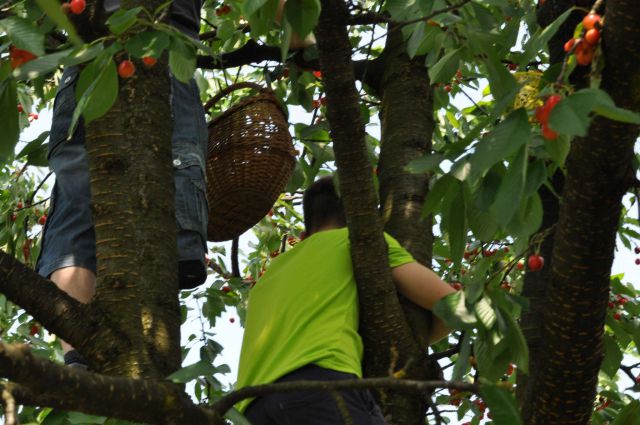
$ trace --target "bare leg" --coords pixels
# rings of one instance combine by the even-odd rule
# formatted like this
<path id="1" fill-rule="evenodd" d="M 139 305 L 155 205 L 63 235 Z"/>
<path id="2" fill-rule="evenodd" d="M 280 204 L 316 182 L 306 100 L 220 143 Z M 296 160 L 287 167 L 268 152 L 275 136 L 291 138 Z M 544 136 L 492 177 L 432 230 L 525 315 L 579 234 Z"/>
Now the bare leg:
<path id="1" fill-rule="evenodd" d="M 85 268 L 72 266 L 56 270 L 51 275 L 50 279 L 55 283 L 58 288 L 62 290 L 75 299 L 83 303 L 89 303 L 95 293 L 96 281 L 95 273 Z M 74 348 L 64 341 L 61 341 L 64 354 L 70 351 Z"/>

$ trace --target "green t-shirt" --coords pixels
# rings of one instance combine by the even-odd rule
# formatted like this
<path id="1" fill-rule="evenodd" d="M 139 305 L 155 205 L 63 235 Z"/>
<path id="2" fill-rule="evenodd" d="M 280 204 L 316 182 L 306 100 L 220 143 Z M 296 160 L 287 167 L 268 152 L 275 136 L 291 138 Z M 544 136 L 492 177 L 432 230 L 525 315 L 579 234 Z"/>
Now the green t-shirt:
<path id="1" fill-rule="evenodd" d="M 254 385 L 271 383 L 290 372 L 309 364 L 314 364 L 321 367 L 362 376 L 361 363 L 363 350 L 361 338 L 358 333 L 358 309 L 357 290 L 353 273 L 347 228 L 317 232 L 273 260 L 270 266 L 250 292 L 236 389 Z M 415 261 L 410 254 L 392 237 L 385 234 L 388 247 L 390 268 Z M 244 410 L 251 400 L 246 400 L 238 404 L 239 410 Z"/>

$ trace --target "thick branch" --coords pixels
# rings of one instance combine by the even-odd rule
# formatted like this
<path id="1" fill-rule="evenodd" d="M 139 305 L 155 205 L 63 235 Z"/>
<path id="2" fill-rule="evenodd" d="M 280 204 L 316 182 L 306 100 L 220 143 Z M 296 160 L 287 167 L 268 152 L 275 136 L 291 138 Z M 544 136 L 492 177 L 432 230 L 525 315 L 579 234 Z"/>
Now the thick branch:
<path id="1" fill-rule="evenodd" d="M 479 385 L 470 383 L 447 381 L 428 381 L 404 380 L 393 378 L 370 378 L 368 379 L 359 379 L 335 381 L 295 381 L 246 387 L 233 392 L 212 404 L 212 408 L 221 416 L 234 405 L 244 399 L 262 396 L 270 394 L 305 391 L 329 391 L 353 389 L 357 390 L 379 388 L 386 388 L 405 393 L 414 393 L 422 394 L 437 388 L 447 388 L 461 391 L 479 393 Z"/>
<path id="2" fill-rule="evenodd" d="M 3 385 L 4 389 L 13 395 L 17 403 L 50 407 L 155 424 L 223 424 L 222 420 L 212 411 L 195 406 L 180 387 L 168 381 L 152 380 L 142 380 L 101 375 L 76 368 L 67 367 L 33 356 L 27 345 L 9 345 L 0 343 L 0 375 L 14 382 Z"/>
<path id="3" fill-rule="evenodd" d="M 11 301 L 23 308 L 46 328 L 73 344 L 88 339 L 91 335 L 91 330 L 87 327 L 75 326 L 79 323 L 86 323 L 91 320 L 91 315 L 87 306 L 80 303 L 59 289 L 50 281 L 42 277 L 7 253 L 0 251 L 0 291 Z"/>

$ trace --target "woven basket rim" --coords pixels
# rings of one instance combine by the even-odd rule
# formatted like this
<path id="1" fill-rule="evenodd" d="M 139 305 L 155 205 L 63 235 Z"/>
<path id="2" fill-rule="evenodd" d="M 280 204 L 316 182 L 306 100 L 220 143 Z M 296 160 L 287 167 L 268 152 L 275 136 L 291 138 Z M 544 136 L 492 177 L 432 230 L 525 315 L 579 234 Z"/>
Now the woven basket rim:
<path id="1" fill-rule="evenodd" d="M 256 103 L 262 101 L 266 101 L 276 106 L 285 118 L 287 116 L 280 103 L 277 99 L 273 91 L 269 89 L 262 89 L 260 93 L 245 97 L 211 120 L 208 124 L 208 126 L 213 126 L 239 110 L 253 103 Z"/>

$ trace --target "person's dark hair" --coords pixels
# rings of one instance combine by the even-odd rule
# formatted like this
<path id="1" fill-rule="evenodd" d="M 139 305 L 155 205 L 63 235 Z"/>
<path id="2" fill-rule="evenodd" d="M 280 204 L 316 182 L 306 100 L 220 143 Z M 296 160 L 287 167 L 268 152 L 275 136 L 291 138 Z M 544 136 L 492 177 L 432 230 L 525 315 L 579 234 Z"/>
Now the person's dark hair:
<path id="1" fill-rule="evenodd" d="M 332 176 L 325 176 L 317 180 L 306 189 L 303 199 L 303 210 L 306 233 L 309 236 L 324 226 L 331 225 L 341 227 L 346 226 L 346 220 L 341 199 L 336 192 Z"/>

